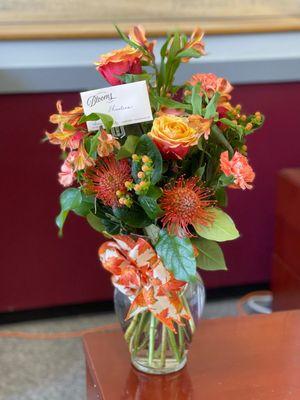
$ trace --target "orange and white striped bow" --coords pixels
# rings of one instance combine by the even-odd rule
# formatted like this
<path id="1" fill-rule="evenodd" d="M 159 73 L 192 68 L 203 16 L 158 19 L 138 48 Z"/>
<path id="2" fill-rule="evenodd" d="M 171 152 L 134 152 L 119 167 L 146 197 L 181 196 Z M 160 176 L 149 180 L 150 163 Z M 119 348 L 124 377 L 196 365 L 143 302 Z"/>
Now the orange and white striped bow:
<path id="1" fill-rule="evenodd" d="M 103 243 L 99 249 L 99 257 L 105 269 L 112 273 L 112 284 L 130 298 L 131 304 L 126 319 L 129 319 L 135 315 L 148 309 L 163 323 L 173 331 L 176 332 L 173 321 L 180 325 L 183 325 L 182 318 L 187 319 L 191 319 L 183 304 L 179 294 L 187 283 L 174 278 L 173 274 L 166 269 L 154 249 L 146 240 L 139 238 L 135 241 L 130 237 L 126 235 L 115 235 L 114 240 Z"/>

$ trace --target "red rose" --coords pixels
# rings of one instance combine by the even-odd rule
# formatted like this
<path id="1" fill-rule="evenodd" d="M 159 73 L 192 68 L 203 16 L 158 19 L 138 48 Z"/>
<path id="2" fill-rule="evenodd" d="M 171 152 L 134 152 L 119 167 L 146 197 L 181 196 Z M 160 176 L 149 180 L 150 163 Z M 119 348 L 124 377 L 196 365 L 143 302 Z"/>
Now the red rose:
<path id="1" fill-rule="evenodd" d="M 138 74 L 142 73 L 141 59 L 143 55 L 140 51 L 129 46 L 127 46 L 122 49 L 116 50 L 101 56 L 100 60 L 96 63 L 97 69 L 102 76 L 112 85 L 116 85 L 124 83 L 116 77 L 127 73 L 132 74 Z"/>

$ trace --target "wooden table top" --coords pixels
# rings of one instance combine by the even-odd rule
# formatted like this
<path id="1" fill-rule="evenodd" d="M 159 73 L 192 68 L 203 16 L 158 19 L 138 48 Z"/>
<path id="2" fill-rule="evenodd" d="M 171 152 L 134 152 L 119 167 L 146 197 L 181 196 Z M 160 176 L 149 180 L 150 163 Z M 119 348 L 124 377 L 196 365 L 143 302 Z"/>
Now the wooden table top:
<path id="1" fill-rule="evenodd" d="M 285 312 L 278 312 L 267 316 L 263 315 L 209 320 L 203 321 L 198 328 L 189 354 L 187 366 L 180 372 L 164 376 L 146 375 L 135 370 L 131 365 L 127 348 L 120 331 L 112 328 L 100 333 L 87 334 L 84 338 L 84 346 L 90 379 L 98 394 L 104 400 L 293 400 L 300 400 L 300 310 Z"/>

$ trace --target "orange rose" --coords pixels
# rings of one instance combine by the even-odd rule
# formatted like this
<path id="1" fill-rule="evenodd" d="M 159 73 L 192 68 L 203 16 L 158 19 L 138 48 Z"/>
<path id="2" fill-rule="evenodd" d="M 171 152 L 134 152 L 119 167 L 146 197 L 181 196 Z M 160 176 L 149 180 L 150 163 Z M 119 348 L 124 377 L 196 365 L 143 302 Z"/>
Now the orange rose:
<path id="1" fill-rule="evenodd" d="M 95 63 L 98 71 L 111 85 L 115 85 L 122 84 L 122 81 L 116 77 L 127 73 L 132 74 L 139 74 L 142 72 L 141 59 L 143 55 L 138 49 L 135 49 L 130 46 L 125 46 L 124 48 L 102 55 L 99 61 Z"/>
<path id="2" fill-rule="evenodd" d="M 151 130 L 148 134 L 158 147 L 161 152 L 166 158 L 183 159 L 188 152 L 190 147 L 197 145 L 200 135 L 196 130 L 188 125 L 188 120 L 185 118 L 172 115 L 162 115 L 154 119 L 153 125 Z"/>

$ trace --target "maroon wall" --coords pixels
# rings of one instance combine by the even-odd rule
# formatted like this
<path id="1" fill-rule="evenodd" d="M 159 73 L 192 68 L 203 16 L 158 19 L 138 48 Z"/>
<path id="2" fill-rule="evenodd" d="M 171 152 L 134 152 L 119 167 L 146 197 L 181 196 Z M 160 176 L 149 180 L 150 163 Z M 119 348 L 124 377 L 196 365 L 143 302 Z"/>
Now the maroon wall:
<path id="1" fill-rule="evenodd" d="M 74 106 L 79 99 L 78 94 L 36 94 L 32 95 L 0 95 L 1 131 L 1 196 L 0 311 L 14 310 L 109 299 L 112 293 L 108 274 L 101 269 L 97 259 L 97 249 L 102 239 L 79 217 L 73 216 L 67 221 L 63 239 L 58 238 L 54 218 L 59 210 L 58 197 L 61 190 L 56 178 L 60 163 L 58 149 L 40 141 L 45 129 L 51 127 L 47 124 L 48 116 L 55 111 L 56 98 L 63 99 L 65 108 Z M 233 216 L 242 235 L 237 241 L 224 245 L 229 271 L 203 274 L 206 284 L 211 287 L 269 281 L 273 234 L 276 173 L 280 168 L 300 165 L 300 137 L 296 119 L 299 112 L 300 94 L 300 83 L 289 84 L 243 85 L 235 88 L 234 102 L 244 104 L 248 112 L 259 110 L 267 116 L 265 127 L 250 137 L 249 144 L 250 161 L 257 174 L 254 190 L 245 192 L 231 189 L 229 213 Z"/>

